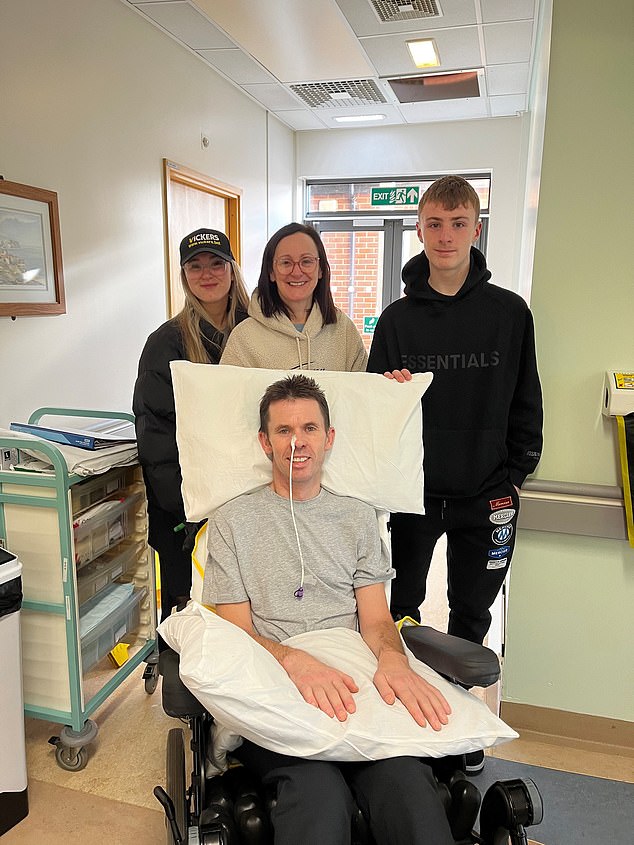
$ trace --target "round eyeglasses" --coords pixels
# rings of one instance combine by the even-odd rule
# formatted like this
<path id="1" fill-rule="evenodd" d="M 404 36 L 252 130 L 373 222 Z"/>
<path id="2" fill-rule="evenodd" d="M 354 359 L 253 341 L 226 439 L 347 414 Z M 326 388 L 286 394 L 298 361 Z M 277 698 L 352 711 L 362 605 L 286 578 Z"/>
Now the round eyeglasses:
<path id="1" fill-rule="evenodd" d="M 312 256 L 304 256 L 298 261 L 294 261 L 289 258 L 275 259 L 274 266 L 281 275 L 287 275 L 291 274 L 297 265 L 302 273 L 311 274 L 319 264 L 319 258 Z"/>
<path id="2" fill-rule="evenodd" d="M 212 275 L 219 276 L 224 274 L 228 262 L 218 257 L 213 259 L 209 262 L 202 262 L 195 258 L 186 263 L 184 267 L 187 273 L 192 277 L 202 276 L 208 270 Z"/>

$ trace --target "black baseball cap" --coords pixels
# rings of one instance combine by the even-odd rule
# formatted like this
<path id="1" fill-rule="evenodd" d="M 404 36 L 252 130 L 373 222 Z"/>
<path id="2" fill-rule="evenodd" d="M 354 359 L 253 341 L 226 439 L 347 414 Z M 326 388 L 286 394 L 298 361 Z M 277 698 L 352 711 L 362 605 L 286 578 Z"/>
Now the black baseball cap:
<path id="1" fill-rule="evenodd" d="M 205 252 L 209 252 L 225 260 L 231 261 L 234 260 L 229 241 L 225 234 L 217 230 L 207 229 L 201 228 L 187 235 L 180 243 L 180 265 L 181 267 L 188 261 L 200 253 Z"/>

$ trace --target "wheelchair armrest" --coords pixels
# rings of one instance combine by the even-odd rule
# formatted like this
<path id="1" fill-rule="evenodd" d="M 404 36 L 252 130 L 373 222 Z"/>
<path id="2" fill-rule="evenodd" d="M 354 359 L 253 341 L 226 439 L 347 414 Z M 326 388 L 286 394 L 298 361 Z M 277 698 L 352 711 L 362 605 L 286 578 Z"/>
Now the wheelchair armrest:
<path id="1" fill-rule="evenodd" d="M 401 634 L 407 646 L 417 658 L 445 677 L 468 688 L 474 686 L 486 687 L 496 682 L 500 674 L 499 662 L 495 653 L 487 647 L 436 630 L 427 626 L 402 626 Z"/>
<path id="2" fill-rule="evenodd" d="M 202 716 L 206 710 L 184 684 L 179 676 L 179 665 L 180 657 L 178 653 L 169 648 L 161 652 L 159 656 L 159 672 L 163 678 L 161 690 L 163 709 L 168 716 L 179 718 Z"/>

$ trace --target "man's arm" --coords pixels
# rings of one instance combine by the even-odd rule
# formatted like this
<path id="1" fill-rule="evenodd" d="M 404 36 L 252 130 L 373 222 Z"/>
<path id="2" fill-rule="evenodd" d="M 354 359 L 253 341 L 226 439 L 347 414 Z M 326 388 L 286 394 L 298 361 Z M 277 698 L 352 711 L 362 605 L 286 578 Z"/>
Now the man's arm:
<path id="1" fill-rule="evenodd" d="M 383 583 L 378 583 L 355 589 L 361 636 L 377 658 L 378 664 L 374 679 L 375 686 L 386 703 L 393 704 L 397 698 L 402 702 L 417 723 L 423 727 L 428 723 L 437 732 L 447 723 L 451 708 L 440 692 L 411 669 L 396 628 L 389 612 Z"/>
<path id="2" fill-rule="evenodd" d="M 533 321 L 531 313 L 527 310 L 517 382 L 510 408 L 507 432 L 508 465 L 510 478 L 515 487 L 519 490 L 526 476 L 534 472 L 541 457 L 543 420 L 542 398 L 540 382 L 537 367 Z"/>
<path id="3" fill-rule="evenodd" d="M 356 708 L 352 694 L 358 691 L 357 685 L 350 676 L 321 662 L 302 650 L 289 647 L 270 639 L 258 635 L 253 626 L 250 601 L 231 604 L 216 604 L 216 611 L 220 617 L 241 628 L 257 642 L 273 655 L 285 670 L 305 700 L 331 717 L 335 717 L 340 721 L 345 721 L 349 713 L 354 713 Z"/>

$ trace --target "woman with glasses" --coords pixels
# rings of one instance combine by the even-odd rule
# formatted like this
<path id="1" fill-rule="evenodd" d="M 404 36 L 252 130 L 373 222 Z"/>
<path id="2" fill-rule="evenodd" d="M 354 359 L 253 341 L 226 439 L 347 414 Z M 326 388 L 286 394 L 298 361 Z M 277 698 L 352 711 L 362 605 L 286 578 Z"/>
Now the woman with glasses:
<path id="1" fill-rule="evenodd" d="M 300 369 L 346 371 L 365 371 L 367 356 L 359 333 L 351 319 L 335 306 L 330 288 L 330 268 L 323 243 L 313 227 L 291 222 L 276 232 L 265 247 L 258 285 L 249 305 L 249 318 L 239 325 L 229 338 L 220 363 L 248 367 L 279 369 Z"/>
<path id="2" fill-rule="evenodd" d="M 247 316 L 248 297 L 239 267 L 235 261 L 226 234 L 216 230 L 199 229 L 186 236 L 180 243 L 181 282 L 186 301 L 180 313 L 162 325 L 149 336 L 141 355 L 133 400 L 140 463 L 143 469 L 148 501 L 149 543 L 159 554 L 161 579 L 161 619 L 165 619 L 182 598 L 188 598 L 191 586 L 191 557 L 189 551 L 183 551 L 185 513 L 181 493 L 181 474 L 177 449 L 174 398 L 169 364 L 173 360 L 187 360 L 198 363 L 218 364 L 230 332 Z"/>

